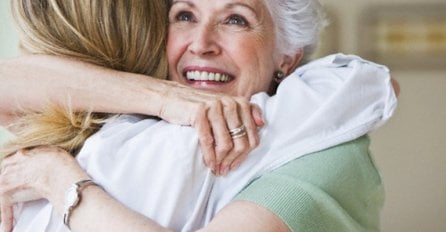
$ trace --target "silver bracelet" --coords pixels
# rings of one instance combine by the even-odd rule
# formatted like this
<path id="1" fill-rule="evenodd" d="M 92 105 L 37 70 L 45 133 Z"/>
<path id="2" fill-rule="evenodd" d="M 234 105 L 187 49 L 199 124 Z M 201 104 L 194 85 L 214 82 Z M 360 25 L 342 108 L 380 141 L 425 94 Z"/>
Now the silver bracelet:
<path id="1" fill-rule="evenodd" d="M 74 209 L 80 204 L 82 197 L 81 198 L 82 192 L 86 187 L 91 185 L 95 185 L 100 187 L 99 185 L 90 179 L 85 179 L 87 180 L 82 180 L 72 184 L 65 194 L 64 211 L 63 220 L 64 224 L 69 228 L 70 217 Z"/>

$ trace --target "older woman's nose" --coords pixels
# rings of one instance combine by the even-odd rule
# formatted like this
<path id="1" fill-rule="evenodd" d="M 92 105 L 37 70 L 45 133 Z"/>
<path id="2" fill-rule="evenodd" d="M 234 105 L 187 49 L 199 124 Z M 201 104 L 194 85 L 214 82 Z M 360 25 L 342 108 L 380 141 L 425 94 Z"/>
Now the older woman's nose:
<path id="1" fill-rule="evenodd" d="M 189 47 L 190 52 L 196 55 L 214 55 L 219 54 L 221 49 L 219 45 L 218 37 L 218 33 L 213 26 L 208 24 L 198 25 L 195 29 L 190 31 L 192 40 Z"/>

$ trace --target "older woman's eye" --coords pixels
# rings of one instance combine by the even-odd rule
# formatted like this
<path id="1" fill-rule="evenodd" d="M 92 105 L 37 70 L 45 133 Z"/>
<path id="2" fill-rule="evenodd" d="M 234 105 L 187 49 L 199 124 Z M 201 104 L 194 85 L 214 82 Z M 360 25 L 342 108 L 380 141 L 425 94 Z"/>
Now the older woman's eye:
<path id="1" fill-rule="evenodd" d="M 183 12 L 179 12 L 176 16 L 176 18 L 175 16 L 176 21 L 184 21 L 188 22 L 189 21 L 193 21 L 193 14 L 191 12 L 181 11 Z"/>
<path id="2" fill-rule="evenodd" d="M 236 25 L 240 26 L 245 27 L 249 26 L 249 24 L 247 20 L 243 17 L 239 15 L 231 15 L 226 21 L 226 23 L 232 25 Z"/>

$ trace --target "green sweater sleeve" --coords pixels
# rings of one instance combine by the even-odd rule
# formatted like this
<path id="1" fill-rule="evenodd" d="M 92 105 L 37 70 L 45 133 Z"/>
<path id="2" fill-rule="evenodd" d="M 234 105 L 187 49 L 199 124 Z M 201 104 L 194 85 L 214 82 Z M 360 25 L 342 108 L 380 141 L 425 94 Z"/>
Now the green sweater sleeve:
<path id="1" fill-rule="evenodd" d="M 253 202 L 267 208 L 283 220 L 292 231 L 306 231 L 317 232 L 328 231 L 332 232 L 361 231 L 379 231 L 379 219 L 384 200 L 384 189 L 379 175 L 369 155 L 369 138 L 365 136 L 356 140 L 322 151 L 311 154 L 295 160 L 269 173 L 265 174 L 250 184 L 234 200 L 244 200 Z"/>

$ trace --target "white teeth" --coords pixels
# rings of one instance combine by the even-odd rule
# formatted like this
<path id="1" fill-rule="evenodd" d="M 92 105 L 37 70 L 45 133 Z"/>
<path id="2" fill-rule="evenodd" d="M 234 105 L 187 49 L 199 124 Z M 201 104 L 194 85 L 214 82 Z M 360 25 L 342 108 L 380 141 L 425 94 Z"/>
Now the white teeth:
<path id="1" fill-rule="evenodd" d="M 209 73 L 208 77 L 210 81 L 214 81 L 215 79 L 215 74 L 213 73 Z"/>
<path id="2" fill-rule="evenodd" d="M 226 74 L 208 72 L 202 71 L 204 72 L 196 71 L 190 71 L 186 73 L 186 78 L 189 80 L 211 81 L 226 82 L 230 79 L 228 75 Z"/>

